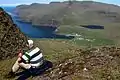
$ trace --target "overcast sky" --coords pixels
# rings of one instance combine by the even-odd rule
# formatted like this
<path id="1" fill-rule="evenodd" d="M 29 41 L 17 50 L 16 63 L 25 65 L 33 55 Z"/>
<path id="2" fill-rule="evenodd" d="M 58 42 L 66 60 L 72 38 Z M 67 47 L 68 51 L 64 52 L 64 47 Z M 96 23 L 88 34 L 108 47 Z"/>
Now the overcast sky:
<path id="1" fill-rule="evenodd" d="M 0 0 L 0 4 L 1 6 L 4 5 L 9 5 L 7 6 L 11 5 L 9 6 L 14 5 L 25 4 L 38 3 L 48 3 L 52 1 L 66 1 L 64 0 Z M 95 1 L 107 3 L 113 4 L 120 5 L 120 0 L 93 0 Z M 85 0 L 85 1 L 86 1 L 87 0 Z"/>

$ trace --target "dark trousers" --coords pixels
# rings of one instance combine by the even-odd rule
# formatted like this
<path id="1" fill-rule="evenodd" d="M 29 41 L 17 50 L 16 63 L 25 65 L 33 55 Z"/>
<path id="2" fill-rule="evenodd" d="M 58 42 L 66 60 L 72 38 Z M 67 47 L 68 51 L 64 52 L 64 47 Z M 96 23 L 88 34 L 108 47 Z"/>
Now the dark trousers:
<path id="1" fill-rule="evenodd" d="M 53 64 L 49 61 L 44 61 L 43 65 L 39 66 L 41 67 L 35 68 L 31 67 L 30 69 L 27 70 L 32 74 L 30 75 L 34 75 L 33 76 L 41 74 L 50 68 L 52 68 Z"/>

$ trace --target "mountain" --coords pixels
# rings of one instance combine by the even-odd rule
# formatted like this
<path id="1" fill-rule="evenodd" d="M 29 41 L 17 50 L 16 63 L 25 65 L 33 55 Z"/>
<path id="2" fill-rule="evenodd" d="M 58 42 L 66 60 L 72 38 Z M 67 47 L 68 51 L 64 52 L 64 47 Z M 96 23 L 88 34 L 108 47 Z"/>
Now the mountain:
<path id="1" fill-rule="evenodd" d="M 10 15 L 8 15 L 1 7 L 0 9 L 0 60 L 9 59 L 15 56 L 16 55 L 17 55 L 19 49 L 26 48 L 25 46 L 26 46 L 27 37 L 21 32 L 19 28 L 17 28 L 16 24 L 14 24 L 12 19 Z"/>
<path id="2" fill-rule="evenodd" d="M 17 74 L 21 76 L 17 76 L 14 78 L 10 79 L 6 79 L 6 77 L 5 75 L 11 70 L 12 66 L 18 57 L 14 57 L 16 54 L 18 49 L 23 48 L 25 48 L 25 43 L 26 45 L 27 38 L 16 26 L 13 22 L 10 16 L 5 12 L 4 12 L 2 8 L 0 8 L 0 52 L 0 60 L 0 80 L 12 80 L 21 79 L 19 77 L 23 76 L 21 80 L 26 80 L 24 78 L 28 77 L 29 76 L 29 79 L 27 80 L 89 80 L 87 79 L 94 80 L 120 80 L 120 48 L 115 46 L 104 47 L 102 44 L 102 47 L 90 47 L 86 46 L 85 48 L 81 46 L 81 47 L 75 44 L 69 42 L 72 40 L 56 39 L 33 39 L 36 47 L 37 46 L 40 47 L 43 53 L 45 60 L 48 60 L 52 62 L 53 66 L 53 67 L 42 74 L 38 76 L 33 75 L 33 76 L 30 77 L 25 71 L 21 72 Z M 73 30 L 74 27 L 70 29 Z M 80 29 L 78 28 L 77 28 L 78 30 Z M 43 71 L 42 69 L 41 73 Z"/>
<path id="3" fill-rule="evenodd" d="M 52 2 L 48 4 L 42 4 L 34 3 L 30 5 L 20 5 L 16 7 L 16 11 L 17 10 L 20 17 L 22 19 L 28 22 L 32 22 L 33 25 L 50 24 L 54 23 L 57 24 L 69 25 L 74 24 L 72 25 L 89 24 L 100 24 L 115 23 L 119 23 L 120 19 L 120 7 L 116 5 L 103 3 L 90 1 L 74 1 L 72 5 L 68 5 L 68 2 L 66 1 L 64 2 Z"/>
<path id="4" fill-rule="evenodd" d="M 120 30 L 119 32 L 120 26 L 119 28 L 120 22 L 120 7 L 116 5 L 103 3 L 99 2 L 89 1 L 74 1 L 71 6 L 68 2 L 69 1 L 64 1 L 66 2 L 52 2 L 48 4 L 42 4 L 34 3 L 30 5 L 20 5 L 16 7 L 16 11 L 18 12 L 20 18 L 24 21 L 28 22 L 32 22 L 33 25 L 39 25 L 52 24 L 60 26 L 58 29 L 58 33 L 76 34 L 83 35 L 85 38 L 86 36 L 90 38 L 93 36 L 92 38 L 94 39 L 96 39 L 96 37 L 98 37 L 100 42 L 96 42 L 98 43 L 101 43 L 101 38 L 107 38 L 111 40 L 114 40 L 115 43 L 116 41 L 118 45 L 120 42 Z M 98 31 L 99 30 L 93 31 L 81 28 L 81 25 L 97 25 L 104 26 L 104 30 Z M 82 43 L 81 41 L 77 41 L 81 44 Z M 110 43 L 112 43 L 111 41 Z M 99 34 L 101 35 L 98 35 Z"/>

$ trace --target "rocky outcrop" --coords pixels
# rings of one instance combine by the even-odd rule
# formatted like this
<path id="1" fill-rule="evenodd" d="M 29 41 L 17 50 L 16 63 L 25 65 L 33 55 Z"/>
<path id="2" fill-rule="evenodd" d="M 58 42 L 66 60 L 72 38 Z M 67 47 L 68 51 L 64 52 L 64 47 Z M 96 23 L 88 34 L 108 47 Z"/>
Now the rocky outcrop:
<path id="1" fill-rule="evenodd" d="M 1 7 L 0 9 L 0 60 L 1 60 L 14 57 L 16 54 L 17 56 L 17 52 L 20 48 L 21 49 L 27 48 L 24 46 L 26 45 L 27 37 L 21 32 L 19 28 L 17 28 L 16 24 L 14 24 L 12 19 L 10 15 L 8 15 Z"/>

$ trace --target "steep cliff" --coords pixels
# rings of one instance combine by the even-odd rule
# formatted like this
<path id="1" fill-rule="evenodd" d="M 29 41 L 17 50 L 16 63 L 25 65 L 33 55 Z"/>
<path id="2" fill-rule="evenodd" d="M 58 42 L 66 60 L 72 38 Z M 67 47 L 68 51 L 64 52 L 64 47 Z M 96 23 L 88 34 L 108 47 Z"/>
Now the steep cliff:
<path id="1" fill-rule="evenodd" d="M 1 7 L 0 9 L 0 60 L 1 60 L 14 57 L 17 53 L 18 50 L 24 48 L 25 48 L 26 40 L 27 42 L 27 37 L 25 36 L 24 35 L 20 30 L 21 29 L 17 28 L 17 25 L 13 23 L 13 21 L 10 15 L 8 15 Z"/>

